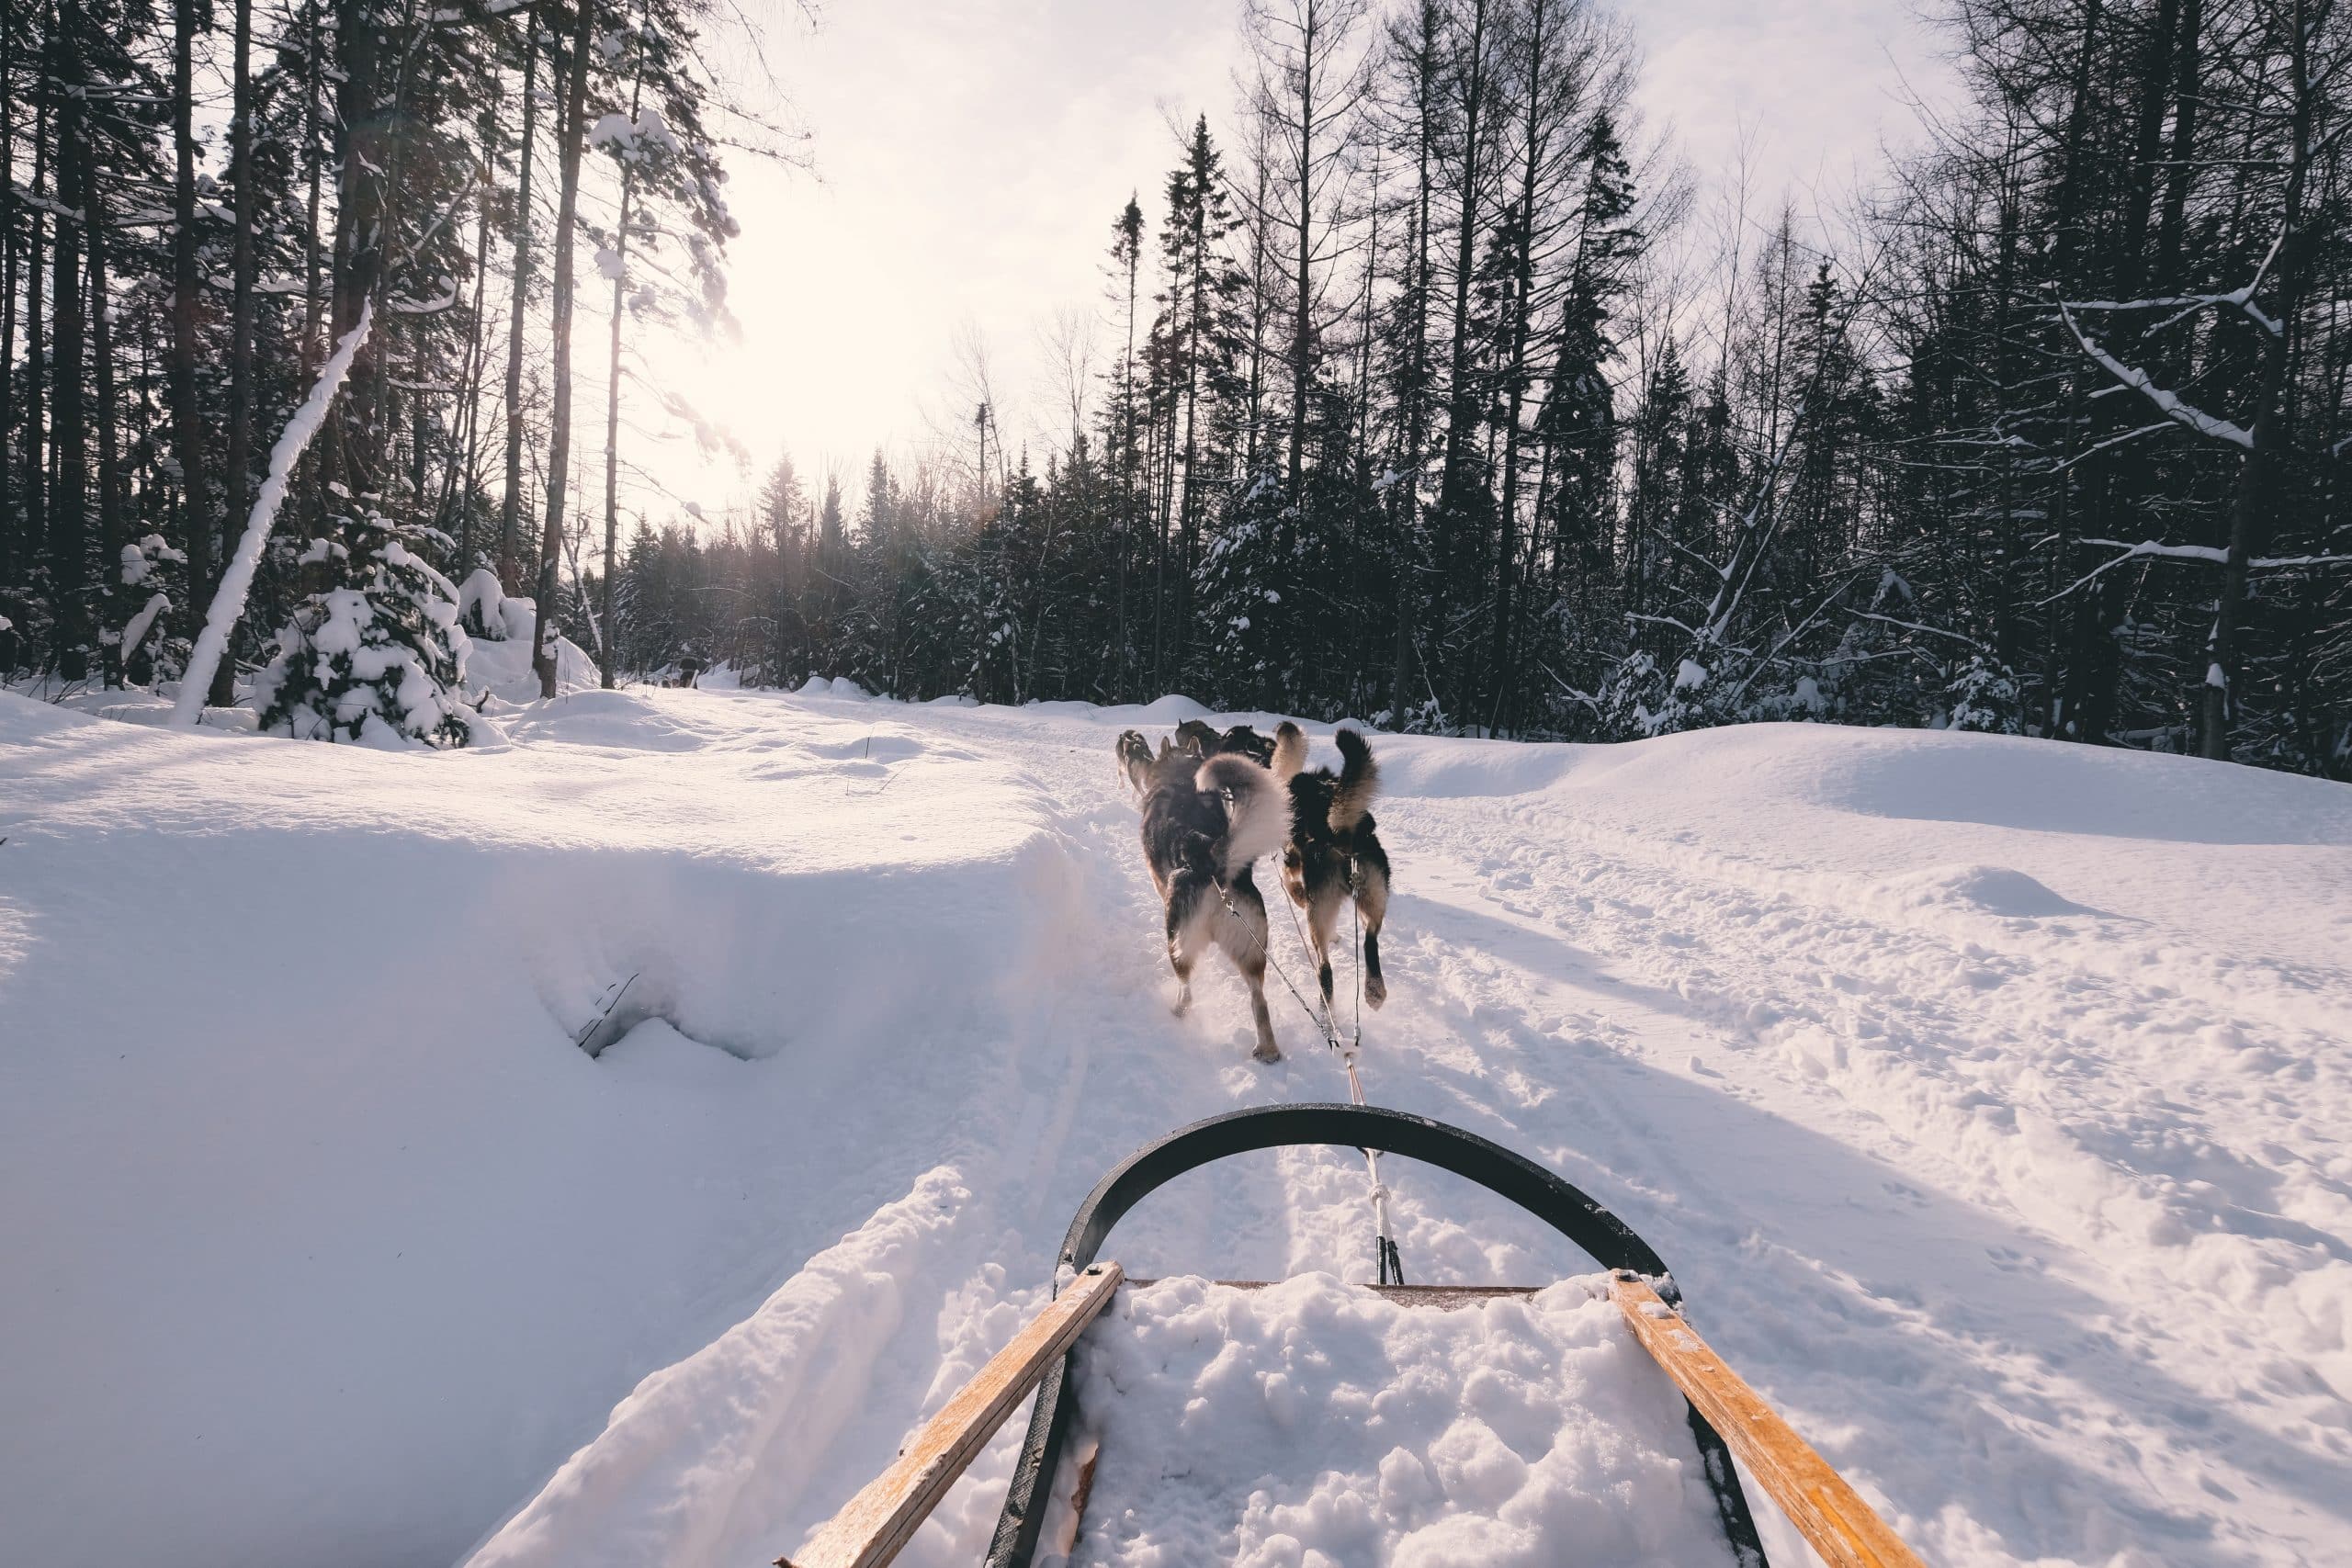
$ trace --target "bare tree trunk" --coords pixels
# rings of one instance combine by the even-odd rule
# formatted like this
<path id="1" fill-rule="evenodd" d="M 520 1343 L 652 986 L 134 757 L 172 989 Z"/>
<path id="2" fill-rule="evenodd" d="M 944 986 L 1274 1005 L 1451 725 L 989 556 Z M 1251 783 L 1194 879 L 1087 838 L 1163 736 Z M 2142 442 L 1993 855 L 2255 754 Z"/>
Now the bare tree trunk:
<path id="1" fill-rule="evenodd" d="M 199 287 L 196 228 L 196 178 L 193 126 L 193 47 L 198 22 L 195 0 L 174 0 L 174 130 L 176 161 L 173 254 L 172 339 L 167 367 L 175 454 L 179 463 L 189 565 L 188 636 L 195 637 L 217 585 L 218 561 L 215 522 L 210 513 L 203 479 L 203 432 L 196 389 L 197 317 Z"/>
<path id="2" fill-rule="evenodd" d="M 1136 444 L 1134 374 L 1138 290 L 1140 214 L 1132 193 L 1128 209 L 1123 210 L 1121 232 L 1124 243 L 1126 276 L 1126 353 L 1122 364 L 1123 394 L 1121 414 L 1124 439 L 1120 474 L 1123 533 L 1118 550 L 1118 577 L 1119 698 L 1148 694 L 1133 691 L 1128 683 L 1132 640 L 1129 619 L 1129 571 L 1141 510 L 1135 483 L 1139 466 Z M 1131 224 L 1126 213 L 1135 213 Z"/>
<path id="3" fill-rule="evenodd" d="M 1303 460 L 1313 342 L 1312 223 L 1316 194 L 1313 152 L 1317 107 L 1316 96 L 1319 16 L 1315 0 L 1306 0 L 1302 20 L 1298 78 L 1298 139 L 1294 176 L 1296 182 L 1295 309 L 1292 353 L 1292 401 L 1288 446 L 1288 499 L 1304 524 Z"/>
<path id="4" fill-rule="evenodd" d="M 462 445 L 453 445 L 435 516 L 447 533 L 453 503 L 458 512 L 457 533 L 457 573 L 461 579 L 472 571 L 474 501 L 479 490 L 477 467 L 481 384 L 487 341 L 484 310 L 487 298 L 491 175 L 496 157 L 498 104 L 494 96 L 481 114 L 482 169 L 479 191 L 474 263 L 477 276 L 469 338 L 460 389 L 465 399 Z"/>
<path id="5" fill-rule="evenodd" d="M 252 404 L 254 257 L 253 237 L 254 181 L 252 167 L 251 0 L 234 0 L 233 100 L 231 131 L 231 168 L 235 190 L 228 429 L 225 463 L 226 514 L 232 528 L 242 525 L 249 506 L 253 412 Z M 232 699 L 233 660 L 225 657 L 218 663 L 209 701 L 225 707 Z"/>
<path id="6" fill-rule="evenodd" d="M 320 96 L 322 91 L 320 6 L 323 0 L 311 0 L 305 11 L 307 36 L 304 86 L 305 160 L 307 164 L 307 216 L 305 238 L 306 285 L 301 347 L 302 380 L 306 386 L 313 380 L 324 358 L 322 332 L 322 248 L 320 244 L 322 172 L 327 158 L 319 142 L 321 126 Z"/>
<path id="7" fill-rule="evenodd" d="M 1467 51 L 1468 75 L 1464 84 L 1460 131 L 1461 188 L 1455 246 L 1451 344 L 1449 357 L 1449 424 L 1444 449 L 1445 486 L 1456 487 L 1469 430 L 1476 422 L 1476 400 L 1469 364 L 1471 307 L 1470 295 L 1478 231 L 1480 164 L 1485 149 L 1487 0 L 1473 0 Z"/>
<path id="8" fill-rule="evenodd" d="M 1412 55 L 1416 159 L 1415 210 L 1413 219 L 1410 295 L 1413 304 L 1406 404 L 1401 412 L 1404 443 L 1401 491 L 1394 563 L 1396 622 L 1390 690 L 1391 726 L 1403 724 L 1414 654 L 1417 604 L 1415 548 L 1419 529 L 1419 492 L 1428 436 L 1428 318 L 1430 281 L 1429 245 L 1432 187 L 1431 164 L 1435 130 L 1437 49 L 1442 21 L 1435 0 L 1420 0 Z"/>
<path id="9" fill-rule="evenodd" d="M 526 10 L 523 22 L 526 34 L 522 129 L 514 215 L 514 235 L 508 349 L 504 385 L 505 412 L 505 457 L 497 571 L 505 592 L 512 593 L 517 589 L 516 566 L 522 477 L 523 422 L 521 409 L 522 374 L 530 260 L 532 167 L 536 128 L 536 69 L 538 53 L 537 12 Z"/>
<path id="10" fill-rule="evenodd" d="M 2188 192 L 2196 176 L 2192 162 L 2199 107 L 2199 51 L 2202 14 L 2201 0 L 2184 0 L 2175 62 L 2173 94 L 2175 111 L 2173 133 L 2167 159 L 2167 183 L 2158 232 L 2155 280 L 2160 288 L 2172 288 L 2178 283 Z"/>
<path id="11" fill-rule="evenodd" d="M 1501 502 L 1495 568 L 1488 718 L 1489 731 L 1500 733 L 1509 690 L 1520 500 L 1519 473 L 1532 309 L 1534 227 L 1551 126 L 1545 121 L 1545 67 L 1549 64 L 1547 27 L 1555 18 L 1546 0 L 1535 0 L 1525 8 L 1522 25 L 1529 30 L 1520 45 L 1526 51 L 1519 197 L 1508 302 L 1507 403 L 1505 416 Z"/>
<path id="12" fill-rule="evenodd" d="M 26 404 L 21 427 L 23 468 L 23 570 L 28 573 L 47 542 L 46 396 L 42 367 L 48 363 L 42 278 L 46 222 L 45 205 L 28 201 L 28 243 L 19 283 L 24 294 L 27 325 L 26 354 Z M 48 112 L 45 96 L 35 116 L 31 178 L 27 191 L 37 197 L 48 175 Z"/>
<path id="13" fill-rule="evenodd" d="M 2276 329 L 2267 335 L 2249 444 L 2237 478 L 2230 512 L 2230 533 L 2200 695 L 2199 753 L 2208 759 L 2225 760 L 2230 756 L 2229 729 L 2233 714 L 2233 687 L 2239 674 L 2239 644 L 2251 561 L 2266 533 L 2279 450 L 2284 445 L 2288 367 L 2302 301 L 2305 254 L 2311 238 L 2301 230 L 2304 195 L 2311 170 L 2314 90 L 2310 71 L 2311 0 L 2294 0 L 2289 7 L 2290 90 L 2293 96 L 2288 142 L 2290 165 L 2273 265 L 2278 288 L 2270 314 Z"/>
<path id="14" fill-rule="evenodd" d="M 605 453 L 605 540 L 599 616 L 604 649 L 601 683 L 605 690 L 615 687 L 614 660 L 610 657 L 617 550 L 617 477 L 623 327 L 626 295 L 628 233 L 635 184 L 635 164 L 624 156 L 618 214 L 614 244 L 616 259 L 614 270 L 609 340 L 608 378 Z M 633 127 L 640 112 L 643 80 L 643 39 L 639 39 L 639 64 L 632 87 L 630 113 Z"/>
<path id="15" fill-rule="evenodd" d="M 107 226 L 95 161 L 84 179 L 84 207 L 88 241 L 88 291 L 96 400 L 97 461 L 97 500 L 100 525 L 98 603 L 103 626 L 119 629 L 120 617 L 107 613 L 107 604 L 120 581 L 120 552 L 125 543 L 120 468 L 118 446 L 119 407 L 113 358 L 115 350 L 108 305 L 110 292 L 107 261 Z M 121 684 L 124 650 L 117 643 L 106 642 L 106 678 L 109 686 Z"/>
<path id="16" fill-rule="evenodd" d="M 52 256 L 51 441 L 57 481 L 50 518 L 51 595 L 53 614 L 52 646 L 59 676 L 69 682 L 87 678 L 89 651 L 86 489 L 88 479 L 82 222 L 75 208 L 86 208 L 91 182 L 82 47 L 83 16 L 77 0 L 59 0 L 51 43 L 50 74 L 57 95 L 57 165 L 53 185 L 59 207 Z"/>
<path id="17" fill-rule="evenodd" d="M 593 38 L 594 6 L 587 0 L 575 0 L 576 17 L 568 65 L 564 114 L 560 132 L 560 190 L 552 277 L 553 383 L 544 532 L 536 611 L 533 663 L 538 674 L 542 699 L 554 697 L 557 687 L 557 662 L 551 644 L 571 457 L 572 383 L 571 328 L 574 311 L 577 202 L 584 133 L 585 91 Z"/>
<path id="18" fill-rule="evenodd" d="M 17 31 L 13 4 L 0 24 L 0 618 L 11 619 L 11 626 L 0 627 L 0 675 L 16 669 L 19 637 L 7 610 L 22 610 L 11 591 L 17 580 L 17 480 L 6 459 L 15 422 L 16 300 L 18 278 L 15 218 L 15 164 L 16 121 L 14 97 L 4 89 L 13 78 Z"/>

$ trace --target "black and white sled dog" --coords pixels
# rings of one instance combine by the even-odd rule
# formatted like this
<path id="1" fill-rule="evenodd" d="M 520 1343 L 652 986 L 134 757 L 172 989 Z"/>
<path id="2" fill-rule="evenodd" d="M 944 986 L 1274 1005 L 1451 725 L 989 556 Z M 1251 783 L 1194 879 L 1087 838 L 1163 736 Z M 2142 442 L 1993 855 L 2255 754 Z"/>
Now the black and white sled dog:
<path id="1" fill-rule="evenodd" d="M 1264 991 L 1268 931 L 1266 908 L 1250 873 L 1257 859 L 1281 849 L 1291 833 L 1290 799 L 1271 771 L 1244 755 L 1228 753 L 1207 757 L 1163 739 L 1156 753 L 1139 731 L 1122 733 L 1115 749 L 1122 773 L 1142 800 L 1141 838 L 1148 866 L 1163 903 L 1167 953 L 1180 987 L 1174 1010 L 1180 1017 L 1190 1008 L 1193 968 L 1210 945 L 1219 947 L 1240 973 L 1249 989 L 1257 1036 L 1256 1060 L 1279 1061 Z"/>
<path id="2" fill-rule="evenodd" d="M 1386 997 L 1377 945 L 1390 892 L 1390 865 L 1369 808 L 1378 786 L 1378 768 L 1363 736 L 1344 728 L 1334 736 L 1343 764 L 1336 776 L 1328 768 L 1306 769 L 1308 740 L 1297 726 L 1285 720 L 1275 732 L 1271 772 L 1288 787 L 1291 808 L 1291 834 L 1283 853 L 1283 883 L 1292 901 L 1306 912 L 1309 942 L 1317 964 L 1322 998 L 1328 1013 L 1334 995 L 1330 944 L 1345 903 L 1351 896 L 1361 918 L 1363 998 L 1377 1010 Z"/>

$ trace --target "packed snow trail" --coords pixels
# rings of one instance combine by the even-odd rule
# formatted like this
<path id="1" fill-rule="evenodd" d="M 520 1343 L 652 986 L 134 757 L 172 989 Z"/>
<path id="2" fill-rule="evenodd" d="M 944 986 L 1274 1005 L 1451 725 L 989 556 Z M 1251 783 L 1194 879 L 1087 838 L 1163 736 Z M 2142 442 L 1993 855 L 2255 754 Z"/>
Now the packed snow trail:
<path id="1" fill-rule="evenodd" d="M 1192 1019 L 1171 1020 L 1159 918 L 1110 741 L 1199 710 L 911 706 L 838 694 L 583 692 L 499 715 L 504 742 L 482 753 L 404 755 L 104 722 L 0 698 L 0 1517 L 26 1561 L 285 1564 L 760 1562 L 798 1545 L 1022 1321 L 1078 1198 L 1135 1145 L 1200 1116 L 1263 1100 L 1346 1099 L 1340 1066 L 1274 987 L 1283 1065 L 1257 1067 L 1239 982 L 1212 959 Z M 1448 1119 L 1546 1163 L 1623 1214 L 1670 1262 L 1707 1337 L 1935 1563 L 2352 1563 L 2352 789 L 2219 764 L 1979 737 L 1758 726 L 1605 749 L 1375 737 L 1396 891 L 1385 947 L 1392 999 L 1365 1019 L 1364 1082 L 1372 1101 Z M 1140 1275 L 1371 1277 L 1363 1167 L 1351 1152 L 1297 1151 L 1227 1162 L 1183 1178 L 1121 1223 L 1107 1251 Z M 1591 1266 L 1532 1221 L 1442 1172 L 1387 1165 L 1402 1256 L 1415 1282 L 1541 1283 Z M 1018 1418 L 917 1540 L 910 1562 L 976 1562 L 1008 1475 Z M 629 976 L 628 1032 L 593 1060 L 572 1043 Z"/>
<path id="2" fill-rule="evenodd" d="M 1713 1495 L 1694 1463 L 1682 1399 L 1628 1334 L 1598 1274 L 1537 1292 L 1442 1310 L 1407 1307 L 1312 1274 L 1251 1292 L 1184 1277 L 1129 1290 L 1080 1346 L 1080 1409 L 1098 1415 L 1076 1437 L 1097 1459 L 1072 1561 L 1110 1565 L 1230 1562 L 1240 1568 L 1274 1568 L 1293 1562 L 1467 1564 L 1532 1568 L 1566 1562 L 1667 1563 L 1710 1568 L 1732 1563 Z"/>

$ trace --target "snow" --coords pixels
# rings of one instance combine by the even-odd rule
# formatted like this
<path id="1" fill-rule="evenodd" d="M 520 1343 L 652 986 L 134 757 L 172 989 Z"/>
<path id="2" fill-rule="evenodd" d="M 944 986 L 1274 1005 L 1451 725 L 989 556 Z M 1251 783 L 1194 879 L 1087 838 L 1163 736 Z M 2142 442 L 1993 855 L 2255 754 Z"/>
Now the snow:
<path id="1" fill-rule="evenodd" d="M 475 569 L 458 587 L 458 609 L 460 623 L 476 639 L 503 640 L 512 635 L 507 628 L 503 584 L 494 571 L 485 566 Z M 526 629 L 522 636 L 526 641 L 530 634 Z"/>
<path id="2" fill-rule="evenodd" d="M 467 689 L 486 694 L 485 712 L 497 711 L 499 705 L 526 705 L 538 701 L 539 679 L 530 661 L 534 608 L 530 600 L 507 598 L 502 607 L 508 636 L 503 640 L 478 640 L 471 643 L 467 668 Z M 571 641 L 558 635 L 556 641 L 559 694 L 568 694 L 600 685 L 601 672 L 591 656 Z M 486 727 L 477 726 L 478 744 L 488 738 Z"/>
<path id="3" fill-rule="evenodd" d="M 151 595 L 148 601 L 126 624 L 120 635 L 122 656 L 127 660 L 143 645 L 149 633 L 162 615 L 172 606 L 168 595 L 158 592 Z"/>
<path id="4" fill-rule="evenodd" d="M 734 1560 L 756 1561 L 756 1541 L 774 1537 L 798 1503 L 797 1479 L 811 1471 L 856 1404 L 865 1368 L 889 1342 L 943 1238 L 952 1234 L 971 1196 L 950 1167 L 922 1175 L 911 1191 L 815 1258 L 746 1319 L 697 1354 L 650 1376 L 614 1411 L 600 1440 L 577 1453 L 471 1561 L 476 1568 L 556 1562 L 687 1565 Z M 695 1050 L 664 1025 L 657 1046 L 628 1041 L 623 1049 Z"/>
<path id="5" fill-rule="evenodd" d="M 618 111 L 605 113 L 588 130 L 588 145 L 594 149 L 617 144 L 625 158 L 633 159 L 640 155 L 642 143 L 649 143 L 674 156 L 682 151 L 683 144 L 658 108 L 648 106 L 634 118 Z"/>
<path id="6" fill-rule="evenodd" d="M 128 724 L 0 694 L 0 1506 L 13 1559 L 188 1562 L 748 1562 L 796 1549 L 1039 1305 L 1069 1213 L 1101 1174 L 1148 1137 L 1241 1104 L 1345 1098 L 1345 1077 L 1276 984 L 1283 1066 L 1256 1067 L 1240 984 L 1214 964 L 1178 1021 L 1113 738 L 1204 715 L 1184 697 L 1122 709 L 899 705 L 830 681 L 805 692 L 598 690 L 583 658 L 555 701 L 527 700 L 527 640 L 475 646 L 514 665 L 475 749 L 392 753 L 153 723 L 162 707 L 106 694 Z M 1937 1564 L 2352 1562 L 2352 789 L 2220 763 L 1971 733 L 1757 725 L 1600 748 L 1375 736 L 1396 887 L 1384 948 L 1391 1000 L 1363 1021 L 1368 1097 L 1464 1125 L 1544 1162 L 1615 1209 L 1671 1263 L 1696 1327 Z M 1436 1327 L 1312 1277 L 1241 1303 L 1192 1282 L 1130 1296 L 1088 1344 L 1089 1366 L 1137 1369 L 1136 1421 L 1113 1405 L 1097 1483 L 1095 1561 L 1135 1560 L 1143 1530 L 1225 1548 L 1406 1562 L 1415 1531 L 1549 1529 L 1556 1505 L 1615 1542 L 1676 1517 L 1620 1497 L 1689 1496 L 1689 1461 L 1618 1342 L 1563 1291 Z M 1371 1277 L 1362 1158 L 1335 1149 L 1251 1156 L 1182 1178 L 1122 1220 L 1104 1249 L 1136 1276 Z M 1382 1167 L 1410 1280 L 1540 1285 L 1589 1273 L 1591 1259 L 1459 1179 L 1397 1159 Z M 1018 1416 L 912 1543 L 910 1564 L 977 1561 L 1011 1470 Z M 1380 1435 L 1341 1416 L 1388 1368 L 1439 1392 Z M 1410 1454 L 1432 1489 L 1394 1517 L 1375 1508 L 1390 1450 Z M 1438 1536 L 1459 1561 L 1502 1560 L 1521 1538 Z M 1199 1443 L 1179 1397 L 1216 1406 Z"/>
<path id="7" fill-rule="evenodd" d="M 1099 1456 L 1072 1562 L 1125 1565 L 1228 1562 L 1250 1568 L 1384 1562 L 1408 1568 L 1621 1561 L 1699 1565 L 1730 1563 L 1712 1495 L 1692 1452 L 1682 1400 L 1600 1291 L 1603 1277 L 1556 1284 L 1530 1299 L 1506 1298 L 1443 1311 L 1408 1308 L 1317 1272 L 1255 1292 L 1182 1277 L 1125 1292 L 1080 1346 L 1080 1409 L 1106 1413 L 1107 1428 L 1081 1430 L 1076 1445 Z"/>

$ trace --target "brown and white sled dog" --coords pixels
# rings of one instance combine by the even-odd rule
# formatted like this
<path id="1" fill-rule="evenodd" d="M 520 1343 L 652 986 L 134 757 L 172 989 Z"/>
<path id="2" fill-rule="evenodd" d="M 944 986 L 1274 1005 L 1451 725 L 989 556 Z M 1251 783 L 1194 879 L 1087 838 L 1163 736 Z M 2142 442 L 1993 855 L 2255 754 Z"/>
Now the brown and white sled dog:
<path id="1" fill-rule="evenodd" d="M 1346 902 L 1352 896 L 1362 921 L 1363 998 L 1377 1010 L 1387 995 L 1377 945 L 1390 892 L 1390 866 L 1369 808 L 1378 785 L 1378 769 L 1360 732 L 1340 728 L 1334 738 L 1342 758 L 1342 769 L 1336 776 L 1326 767 L 1306 771 L 1307 740 L 1298 727 L 1285 720 L 1276 730 L 1272 773 L 1287 786 L 1291 799 L 1292 832 L 1283 854 L 1283 883 L 1290 897 L 1305 913 L 1327 1013 L 1333 999 L 1331 942 Z"/>
<path id="2" fill-rule="evenodd" d="M 1190 1008 L 1193 968 L 1211 944 L 1220 948 L 1241 974 L 1250 996 L 1260 1062 L 1279 1061 L 1263 987 L 1268 935 L 1266 907 L 1250 874 L 1255 861 L 1282 848 L 1290 833 L 1290 801 L 1271 771 L 1244 756 L 1226 753 L 1204 760 L 1189 747 L 1179 749 L 1163 739 L 1156 754 L 1139 732 L 1126 731 L 1115 745 L 1121 771 L 1142 801 L 1141 839 L 1149 873 L 1163 901 L 1166 950 L 1180 987 L 1174 1010 L 1180 1017 Z"/>

